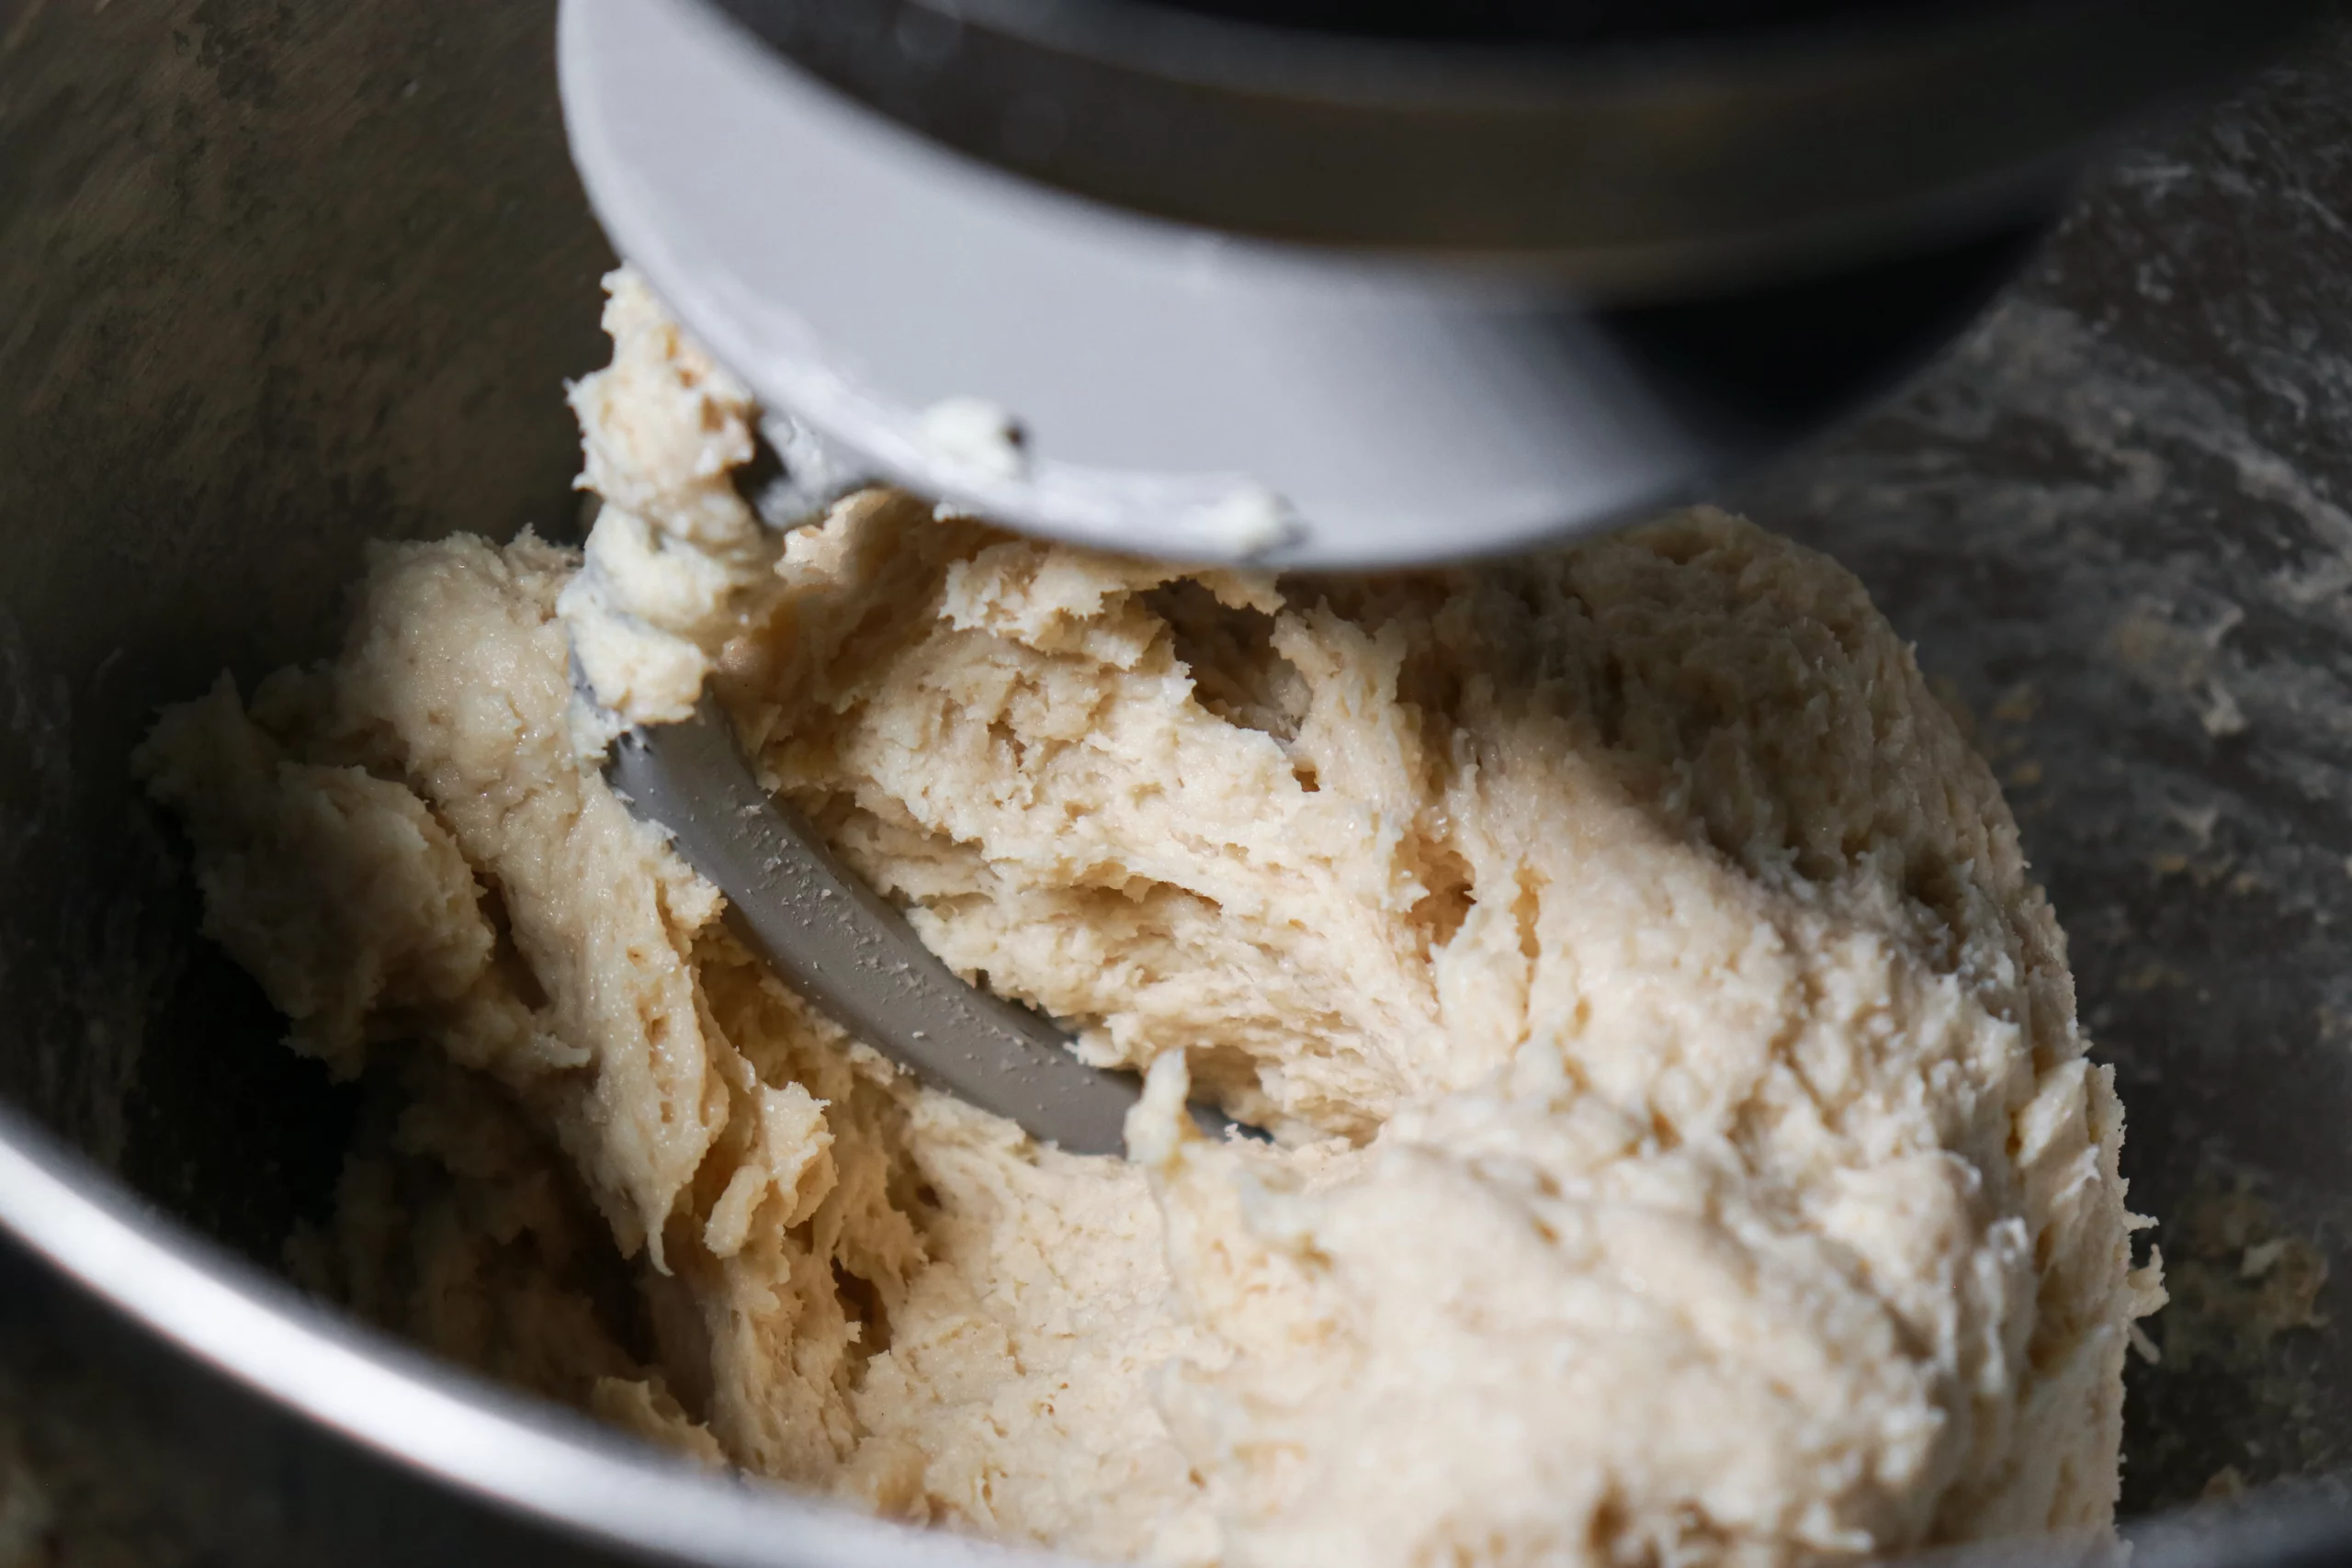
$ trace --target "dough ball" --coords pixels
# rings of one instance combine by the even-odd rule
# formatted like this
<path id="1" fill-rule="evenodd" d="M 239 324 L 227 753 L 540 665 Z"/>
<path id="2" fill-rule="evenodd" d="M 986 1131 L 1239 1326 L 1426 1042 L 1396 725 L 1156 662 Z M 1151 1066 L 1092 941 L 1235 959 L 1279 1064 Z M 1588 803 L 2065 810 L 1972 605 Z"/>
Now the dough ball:
<path id="1" fill-rule="evenodd" d="M 1106 1559 L 1245 1565 L 1792 1563 L 2112 1519 L 2129 1323 L 2162 1299 L 2154 1267 L 2132 1270 L 2112 1075 L 2086 1059 L 2060 933 L 1996 785 L 1855 580 L 1821 556 L 1708 510 L 1508 563 L 1361 578 L 1184 571 L 1016 538 L 877 491 L 778 537 L 733 490 L 758 412 L 623 273 L 606 312 L 616 360 L 574 393 L 603 511 L 585 555 L 461 537 L 380 551 L 339 659 L 167 715 L 141 764 L 191 826 L 213 928 L 294 1020 L 291 1042 L 379 1085 L 391 1128 L 355 1152 L 337 1234 L 308 1244 L 316 1276 L 389 1325 L 688 1451 L 907 1518 Z M 595 770 L 604 721 L 570 696 L 571 648 L 604 701 L 633 719 L 672 715 L 713 680 L 764 774 L 961 974 L 1068 1020 L 1087 1059 L 1148 1074 L 1125 1159 L 1069 1156 L 912 1082 L 766 975 L 726 933 L 717 894 L 616 801 Z M 1182 1112 L 1188 1094 L 1214 1097 L 1279 1141 L 1209 1143 Z"/>

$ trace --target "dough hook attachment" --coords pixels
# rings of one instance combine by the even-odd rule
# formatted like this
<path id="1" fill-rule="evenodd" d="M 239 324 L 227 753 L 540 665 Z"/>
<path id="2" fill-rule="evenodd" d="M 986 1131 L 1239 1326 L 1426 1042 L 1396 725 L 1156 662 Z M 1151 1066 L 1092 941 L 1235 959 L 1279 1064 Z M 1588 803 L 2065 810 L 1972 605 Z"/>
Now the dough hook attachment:
<path id="1" fill-rule="evenodd" d="M 775 973 L 851 1032 L 928 1081 L 982 1109 L 1011 1118 L 1036 1138 L 1080 1155 L 1122 1153 L 1125 1114 L 1139 1099 L 1140 1082 L 1133 1073 L 1096 1068 L 1078 1059 L 1063 1032 L 1034 1011 L 965 983 L 923 945 L 902 915 L 848 869 L 811 830 L 759 784 L 717 702 L 706 691 L 693 717 L 679 723 L 632 728 L 616 738 L 608 753 L 606 775 L 634 814 L 668 830 L 680 855 L 726 894 L 736 934 Z M 1261 1134 L 1196 1102 L 1193 1119 L 1209 1135 Z"/>

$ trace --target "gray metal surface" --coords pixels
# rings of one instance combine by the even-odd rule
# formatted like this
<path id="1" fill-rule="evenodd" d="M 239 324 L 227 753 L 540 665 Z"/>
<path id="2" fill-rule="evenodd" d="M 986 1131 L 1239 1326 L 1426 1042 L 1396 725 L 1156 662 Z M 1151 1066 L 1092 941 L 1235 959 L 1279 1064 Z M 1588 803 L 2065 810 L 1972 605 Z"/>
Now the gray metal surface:
<path id="1" fill-rule="evenodd" d="M 333 1562 L 695 1561 L 704 1517 L 732 1520 L 749 1562 L 939 1562 L 955 1545 L 825 1515 L 797 1497 L 699 1485 L 560 1413 L 537 1413 L 301 1304 L 268 1278 L 289 1230 L 330 1201 L 354 1097 L 289 1053 L 258 991 L 196 937 L 196 901 L 168 832 L 138 801 L 122 760 L 159 704 L 323 649 L 368 537 L 566 525 L 577 451 L 560 382 L 599 363 L 593 283 L 608 257 L 566 168 L 543 5 L 290 6 L 262 0 L 52 1 L 0 14 L 0 1094 L 57 1137 L 0 1128 L 11 1163 L 0 1278 L 0 1510 L 46 1497 L 33 1548 L 61 1568 Z M 2269 1535 L 2277 1482 L 2330 1475 L 2352 1459 L 2352 43 L 2342 40 L 2196 124 L 2154 141 L 2094 192 L 2001 311 L 1902 400 L 1741 498 L 1856 567 L 1976 724 L 2018 805 L 2026 843 L 2071 933 L 2084 1014 L 2129 1103 L 2126 1168 L 2175 1279 L 2176 1303 L 2149 1326 L 2165 1359 L 2132 1366 L 2125 1501 L 2133 1514 L 2251 1486 L 2251 1527 Z M 622 1475 L 633 1503 L 550 1532 L 578 1478 Z M 449 1479 L 518 1420 L 537 1463 Z M 297 1359 L 398 1396 L 349 1402 L 280 1375 Z M 2225 1530 L 2163 1560 L 2250 1568 L 2266 1559 Z M 183 1302 L 229 1303 L 201 1337 Z M 107 1538 L 107 1518 L 135 1520 L 135 1556 Z"/>
<path id="2" fill-rule="evenodd" d="M 1037 1014 L 964 983 L 922 944 L 899 913 L 841 864 L 830 850 L 758 784 L 716 702 L 707 694 L 694 719 L 627 731 L 614 742 L 607 775 L 636 812 L 667 829 L 680 855 L 726 894 L 737 933 L 783 977 L 850 1031 L 932 1082 L 1071 1153 L 1116 1154 L 1124 1150 L 1124 1122 L 1140 1090 L 1135 1075 L 1091 1067 L 1072 1055 L 1067 1038 Z"/>

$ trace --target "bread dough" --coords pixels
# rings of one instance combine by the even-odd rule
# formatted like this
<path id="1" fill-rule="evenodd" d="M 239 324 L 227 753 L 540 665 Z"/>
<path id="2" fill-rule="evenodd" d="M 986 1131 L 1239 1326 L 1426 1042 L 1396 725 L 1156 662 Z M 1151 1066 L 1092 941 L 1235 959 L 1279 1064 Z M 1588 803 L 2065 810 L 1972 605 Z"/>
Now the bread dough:
<path id="1" fill-rule="evenodd" d="M 289 1043 L 375 1094 L 331 1227 L 296 1247 L 306 1279 L 425 1345 L 695 1453 L 900 1517 L 1103 1558 L 1231 1564 L 1777 1563 L 2111 1519 L 2129 1322 L 2161 1299 L 2154 1266 L 2132 1271 L 2110 1072 L 2086 1060 L 2061 936 L 1996 785 L 1855 581 L 1826 559 L 1718 513 L 1692 512 L 1566 550 L 1469 569 L 1348 579 L 1180 570 L 1021 539 L 868 491 L 788 536 L 761 527 L 741 492 L 757 412 L 625 273 L 610 283 L 615 364 L 574 390 L 602 514 L 581 560 L 535 537 L 380 546 L 339 657 L 167 711 L 137 762 L 194 840 L 207 927 L 291 1019 Z M 1077 1024 L 1088 1059 L 1149 1070 L 1125 1160 L 1066 1156 L 900 1075 L 763 973 L 719 923 L 720 898 L 606 790 L 566 668 L 570 645 L 602 698 L 631 717 L 676 716 L 712 676 L 767 776 L 958 971 Z M 1210 1144 L 1180 1113 L 1189 1077 L 1282 1142 Z"/>

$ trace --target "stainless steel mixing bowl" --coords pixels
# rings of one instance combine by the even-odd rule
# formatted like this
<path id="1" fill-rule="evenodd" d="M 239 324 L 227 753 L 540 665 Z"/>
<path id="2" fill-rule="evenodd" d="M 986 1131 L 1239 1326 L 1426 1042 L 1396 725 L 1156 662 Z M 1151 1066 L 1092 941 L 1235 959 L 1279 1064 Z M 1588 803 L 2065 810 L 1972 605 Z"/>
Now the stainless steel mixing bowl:
<path id="1" fill-rule="evenodd" d="M 0 0 L 0 1559 L 29 1543 L 59 1562 L 943 1563 L 994 1554 L 700 1473 L 418 1358 L 305 1303 L 271 1276 L 288 1229 L 326 1203 L 355 1104 L 278 1044 L 279 1025 L 250 983 L 195 938 L 196 904 L 169 829 L 137 799 L 124 761 L 157 704 L 324 649 L 367 537 L 569 526 L 575 448 L 560 383 L 599 361 L 594 278 L 608 260 L 565 161 L 551 89 L 549 5 L 241 0 Z M 2135 1514 L 2251 1485 L 2251 1501 L 2213 1528 L 2158 1536 L 2150 1562 L 2250 1562 L 2352 1551 L 2324 1481 L 2285 1493 L 2262 1483 L 2327 1474 L 2352 1447 L 2352 1302 L 2332 1264 L 2352 1235 L 2352 48 L 2337 42 L 2133 156 L 2089 194 L 2033 274 L 1961 350 L 1896 405 L 1733 498 L 1859 569 L 1978 727 L 2074 938 L 2085 1013 L 2122 1077 L 2136 1202 L 2156 1215 L 2177 1295 L 2132 1376 L 2127 1504 Z"/>

